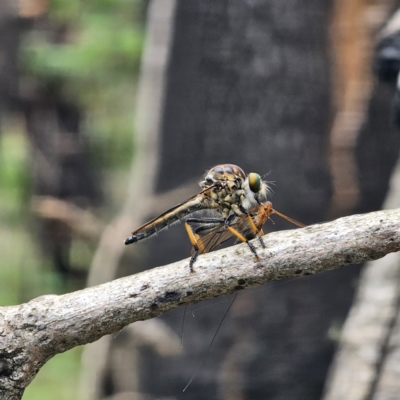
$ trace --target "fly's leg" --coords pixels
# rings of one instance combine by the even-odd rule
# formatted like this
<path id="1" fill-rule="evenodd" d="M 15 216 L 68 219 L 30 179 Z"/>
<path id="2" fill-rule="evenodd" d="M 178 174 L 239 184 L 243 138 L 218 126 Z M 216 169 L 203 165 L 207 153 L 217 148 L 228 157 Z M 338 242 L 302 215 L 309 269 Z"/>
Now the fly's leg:
<path id="1" fill-rule="evenodd" d="M 225 219 L 223 218 L 187 218 L 184 222 L 190 225 L 193 224 L 202 224 L 192 231 L 196 233 L 197 233 L 202 231 L 211 229 L 215 227 L 224 223 L 225 223 Z"/>
<path id="2" fill-rule="evenodd" d="M 195 272 L 194 267 L 193 269 L 194 264 L 197 259 L 198 255 L 204 253 L 205 250 L 200 241 L 200 237 L 197 232 L 200 228 L 194 229 L 192 228 L 191 224 L 207 224 L 208 228 L 211 225 L 218 225 L 224 222 L 224 219 L 210 218 L 188 218 L 185 222 L 185 228 L 189 238 L 194 250 L 189 263 L 190 271 L 191 273 Z"/>
<path id="3" fill-rule="evenodd" d="M 262 229 L 260 229 L 260 230 L 257 234 L 257 236 L 262 247 L 265 248 L 266 248 L 266 246 L 262 237 L 263 235 L 264 237 L 264 233 Z"/>
<path id="4" fill-rule="evenodd" d="M 247 244 L 254 255 L 256 260 L 260 259 L 259 258 L 256 249 L 253 244 L 248 241 L 244 236 L 235 229 L 230 226 L 233 222 L 236 217 L 236 215 L 235 214 L 231 214 L 225 221 L 225 228 L 229 230 L 233 235 L 243 242 Z M 254 227 L 258 233 L 258 230 Z M 252 220 L 253 226 L 254 224 Z"/>
<path id="5" fill-rule="evenodd" d="M 185 222 L 185 228 L 189 238 L 194 250 L 189 263 L 190 271 L 191 273 L 195 272 L 193 268 L 194 263 L 196 260 L 198 256 L 199 252 L 199 248 L 198 244 L 200 236 L 192 230 L 192 228 L 186 220 Z"/>
<path id="6" fill-rule="evenodd" d="M 199 252 L 197 245 L 193 245 L 194 249 L 194 251 L 192 255 L 189 263 L 190 273 L 194 273 L 195 271 L 193 267 L 194 264 L 197 259 Z"/>
<path id="7" fill-rule="evenodd" d="M 264 233 L 262 229 L 258 230 L 258 229 L 254 223 L 253 218 L 249 215 L 251 214 L 247 214 L 247 217 L 251 228 L 254 234 L 254 236 L 258 237 L 260 243 L 263 248 L 266 248 L 265 244 L 262 238 L 263 235 L 264 237 Z"/>
<path id="8" fill-rule="evenodd" d="M 265 244 L 262 238 L 263 235 L 264 237 L 264 233 L 262 229 L 259 230 L 256 226 L 251 215 L 249 214 L 247 210 L 240 206 L 240 208 L 241 212 L 245 214 L 247 216 L 249 224 L 254 234 L 254 236 L 258 237 L 260 243 L 263 248 L 266 248 Z M 265 209 L 259 201 L 257 198 L 258 203 Z M 256 253 L 256 259 L 258 259 L 258 255 Z M 249 246 L 251 245 L 247 242 Z M 253 253 L 255 252 L 252 249 Z M 238 238 L 241 240 L 243 239 Z"/>

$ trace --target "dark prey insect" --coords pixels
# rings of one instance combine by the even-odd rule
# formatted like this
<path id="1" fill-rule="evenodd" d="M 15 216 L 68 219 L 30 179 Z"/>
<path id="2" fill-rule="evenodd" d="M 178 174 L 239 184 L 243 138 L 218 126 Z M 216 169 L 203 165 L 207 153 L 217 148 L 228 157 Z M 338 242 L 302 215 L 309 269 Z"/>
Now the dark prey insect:
<path id="1" fill-rule="evenodd" d="M 251 209 L 266 200 L 268 186 L 258 173 L 250 173 L 246 175 L 240 167 L 232 164 L 223 164 L 213 167 L 206 175 L 204 180 L 200 182 L 201 192 L 191 197 L 148 222 L 133 232 L 125 241 L 126 245 L 146 239 L 174 223 L 191 214 L 201 212 L 199 217 L 185 220 L 185 227 L 194 249 L 199 250 L 197 243 L 198 235 L 193 228 L 202 224 L 221 225 L 234 236 L 243 241 L 243 235 L 238 232 L 232 225 L 238 217 L 246 218 L 254 233 L 258 232 L 250 213 Z M 193 265 L 197 255 L 190 260 L 190 269 L 193 273 Z M 254 246 L 250 245 L 253 253 L 257 256 Z"/>
<path id="2" fill-rule="evenodd" d="M 298 221 L 285 215 L 274 209 L 271 201 L 264 201 L 250 210 L 249 215 L 253 223 L 244 215 L 237 217 L 234 221 L 231 226 L 236 232 L 237 239 L 235 243 L 246 242 L 254 254 L 254 246 L 248 241 L 258 236 L 262 247 L 265 247 L 262 237 L 264 234 L 262 227 L 270 217 L 273 214 L 277 215 L 286 220 L 299 227 L 307 226 Z M 223 223 L 218 224 L 214 223 L 204 223 L 199 225 L 193 231 L 196 236 L 196 247 L 193 245 L 191 252 L 192 258 L 196 259 L 197 255 L 207 253 L 215 249 L 223 243 L 233 237 L 232 232 L 226 229 Z M 190 217 L 186 223 L 192 223 Z"/>

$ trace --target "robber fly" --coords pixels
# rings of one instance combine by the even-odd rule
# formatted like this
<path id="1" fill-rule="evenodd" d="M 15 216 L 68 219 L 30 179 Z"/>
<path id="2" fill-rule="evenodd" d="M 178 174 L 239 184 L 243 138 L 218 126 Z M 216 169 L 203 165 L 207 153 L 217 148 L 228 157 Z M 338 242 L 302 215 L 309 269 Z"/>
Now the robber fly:
<path id="1" fill-rule="evenodd" d="M 232 226 L 237 218 L 241 217 L 246 219 L 255 235 L 259 230 L 255 225 L 249 210 L 265 201 L 269 188 L 266 182 L 256 173 L 245 174 L 241 168 L 232 164 L 223 164 L 214 167 L 208 171 L 203 181 L 200 182 L 201 191 L 200 192 L 148 222 L 133 232 L 125 241 L 126 245 L 146 239 L 174 223 L 195 212 L 207 211 L 213 216 L 185 219 L 185 227 L 192 245 L 195 250 L 190 261 L 190 271 L 194 272 L 193 265 L 200 250 L 198 244 L 200 237 L 193 226 L 203 225 L 214 226 L 221 225 L 234 236 L 243 241 L 243 235 Z M 251 250 L 257 258 L 255 247 L 249 244 Z"/>

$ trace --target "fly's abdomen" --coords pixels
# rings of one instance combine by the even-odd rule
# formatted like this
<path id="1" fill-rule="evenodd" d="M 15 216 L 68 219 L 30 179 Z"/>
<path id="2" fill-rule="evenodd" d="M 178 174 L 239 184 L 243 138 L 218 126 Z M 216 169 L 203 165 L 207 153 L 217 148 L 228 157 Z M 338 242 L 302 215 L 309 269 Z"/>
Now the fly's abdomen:
<path id="1" fill-rule="evenodd" d="M 199 194 L 194 197 L 168 210 L 159 216 L 148 222 L 132 233 L 125 241 L 126 245 L 146 239 L 152 235 L 156 234 L 170 225 L 180 220 L 191 213 L 210 207 L 206 205 L 207 199 L 203 194 Z"/>

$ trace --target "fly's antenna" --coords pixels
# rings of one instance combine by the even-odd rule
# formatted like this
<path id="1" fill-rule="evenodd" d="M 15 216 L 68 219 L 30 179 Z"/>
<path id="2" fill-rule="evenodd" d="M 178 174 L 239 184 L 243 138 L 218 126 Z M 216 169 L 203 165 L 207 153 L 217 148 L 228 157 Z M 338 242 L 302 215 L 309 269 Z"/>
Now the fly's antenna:
<path id="1" fill-rule="evenodd" d="M 266 178 L 271 172 L 270 170 L 269 172 L 268 172 L 261 176 L 262 179 Z"/>
<path id="2" fill-rule="evenodd" d="M 211 348 L 218 333 L 222 325 L 223 321 L 224 321 L 238 294 L 238 292 L 236 292 L 232 300 L 226 310 L 217 328 L 206 352 L 188 383 L 183 390 L 184 393 L 186 390 L 190 385 L 196 376 L 200 369 L 202 365 L 208 356 Z"/>

